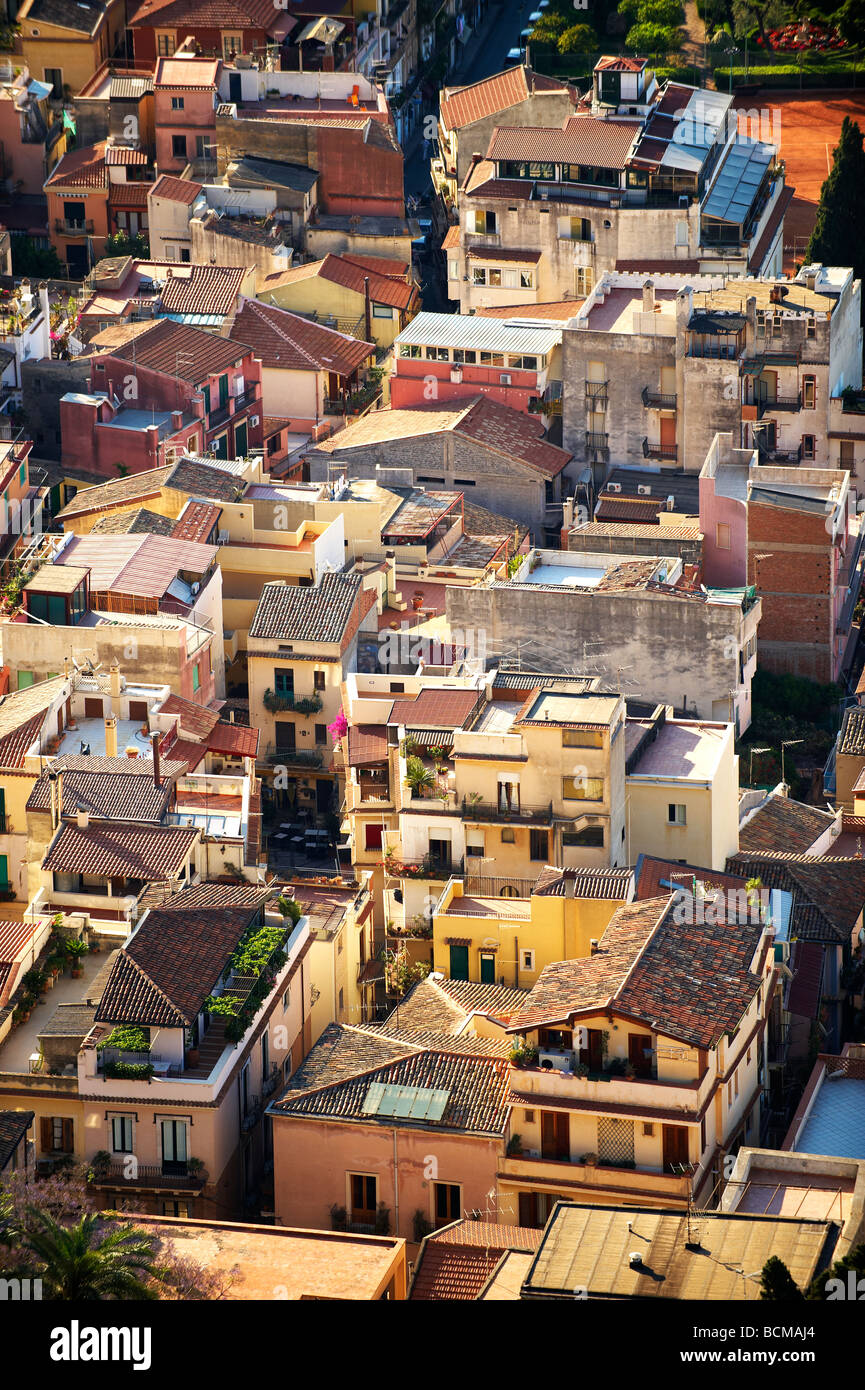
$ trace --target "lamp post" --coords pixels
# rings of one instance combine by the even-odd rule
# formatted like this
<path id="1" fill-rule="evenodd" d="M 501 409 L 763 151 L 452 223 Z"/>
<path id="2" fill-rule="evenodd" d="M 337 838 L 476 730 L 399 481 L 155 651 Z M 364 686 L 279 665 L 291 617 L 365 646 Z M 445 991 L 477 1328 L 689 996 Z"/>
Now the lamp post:
<path id="1" fill-rule="evenodd" d="M 768 746 L 750 747 L 749 772 L 749 786 L 753 786 L 753 759 L 755 755 L 759 756 L 771 751 Z"/>
<path id="2" fill-rule="evenodd" d="M 785 783 L 785 765 L 784 760 L 786 747 L 801 744 L 805 741 L 802 739 L 796 739 L 794 740 L 790 740 L 782 741 L 781 745 L 782 755 L 781 753 L 782 769 L 782 783 Z"/>

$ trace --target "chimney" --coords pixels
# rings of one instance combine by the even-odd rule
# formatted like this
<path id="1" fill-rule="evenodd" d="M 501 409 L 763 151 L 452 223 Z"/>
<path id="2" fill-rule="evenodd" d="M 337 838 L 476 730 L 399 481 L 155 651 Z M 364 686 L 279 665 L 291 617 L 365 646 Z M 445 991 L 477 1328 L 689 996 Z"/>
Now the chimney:
<path id="1" fill-rule="evenodd" d="M 120 665 L 116 661 L 111 663 L 109 670 L 109 690 L 112 716 L 117 717 L 120 711 L 121 683 Z"/>
<path id="2" fill-rule="evenodd" d="M 153 763 L 153 772 L 154 784 L 157 789 L 161 786 L 161 781 L 159 755 L 159 747 L 160 735 L 158 731 L 153 731 L 151 736 Z"/>
<path id="3" fill-rule="evenodd" d="M 39 286 L 39 294 L 40 308 L 46 324 L 50 323 L 50 307 L 47 282 L 42 281 Z"/>
<path id="4" fill-rule="evenodd" d="M 156 458 L 158 453 L 159 445 L 159 426 L 155 425 L 150 425 L 145 428 L 146 444 L 146 450 L 149 457 Z"/>
<path id="5" fill-rule="evenodd" d="M 52 835 L 57 828 L 59 823 L 58 802 L 58 792 L 59 772 L 51 769 L 48 773 L 50 800 L 50 814 Z"/>
<path id="6" fill-rule="evenodd" d="M 599 940 L 593 937 L 590 941 L 590 956 L 593 956 L 597 954 L 599 950 Z"/>
<path id="7" fill-rule="evenodd" d="M 171 416 L 172 420 L 172 428 L 175 430 L 180 430 L 183 425 L 183 415 L 182 411 L 176 410 L 173 411 Z"/>
<path id="8" fill-rule="evenodd" d="M 564 878 L 564 896 L 569 899 L 575 899 L 575 876 L 565 871 Z"/>
<path id="9" fill-rule="evenodd" d="M 652 280 L 648 279 L 643 285 L 642 290 L 642 309 L 644 313 L 654 313 L 655 305 L 654 285 Z"/>
<path id="10" fill-rule="evenodd" d="M 195 418 L 204 419 L 205 410 L 204 397 L 202 393 L 198 392 L 190 396 L 190 404 L 192 413 Z"/>
<path id="11" fill-rule="evenodd" d="M 77 810 L 76 821 L 78 828 L 84 830 L 88 828 L 89 824 L 89 811 L 83 802 L 79 801 L 77 804 Z"/>
<path id="12" fill-rule="evenodd" d="M 113 714 L 105 719 L 105 755 L 108 757 L 118 757 L 118 751 L 117 720 Z"/>
<path id="13" fill-rule="evenodd" d="M 57 793 L 56 812 L 56 821 L 52 824 L 55 829 L 59 826 L 63 812 L 63 768 L 58 768 L 56 774 L 56 789 Z"/>

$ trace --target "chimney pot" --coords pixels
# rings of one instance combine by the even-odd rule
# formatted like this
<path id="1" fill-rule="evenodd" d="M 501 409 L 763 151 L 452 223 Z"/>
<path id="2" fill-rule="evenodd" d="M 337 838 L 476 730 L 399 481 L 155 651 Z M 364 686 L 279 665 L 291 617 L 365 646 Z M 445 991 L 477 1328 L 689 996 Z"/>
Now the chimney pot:
<path id="1" fill-rule="evenodd" d="M 77 802 L 77 812 L 76 819 L 78 828 L 83 829 L 87 829 L 89 825 L 89 813 L 88 809 L 82 801 Z"/>

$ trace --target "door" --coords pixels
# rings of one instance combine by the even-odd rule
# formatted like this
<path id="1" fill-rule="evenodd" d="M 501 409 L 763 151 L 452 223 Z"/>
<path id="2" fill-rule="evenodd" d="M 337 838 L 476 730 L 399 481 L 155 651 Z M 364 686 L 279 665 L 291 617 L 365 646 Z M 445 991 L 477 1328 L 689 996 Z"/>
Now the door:
<path id="1" fill-rule="evenodd" d="M 547 1159 L 566 1161 L 570 1160 L 569 1115 L 565 1112 L 554 1112 L 542 1111 L 542 1136 L 542 1158 Z"/>
<path id="2" fill-rule="evenodd" d="M 234 452 L 234 458 L 240 458 L 246 456 L 248 444 L 248 431 L 246 421 L 236 425 L 234 431 L 234 439 L 235 443 Z"/>
<path id="3" fill-rule="evenodd" d="M 6 854 L 0 854 L 0 889 L 9 890 L 8 857 Z"/>
<path id="4" fill-rule="evenodd" d="M 324 815 L 330 810 L 333 793 L 333 783 L 326 779 L 318 778 L 315 783 L 316 799 L 316 810 L 319 815 Z"/>
<path id="5" fill-rule="evenodd" d="M 5 789 L 0 786 L 0 834 L 4 833 L 8 833 L 8 827 L 6 823 L 5 802 Z M 4 883 L 7 881 L 8 875 L 4 873 L 0 879 L 0 882 Z M 3 868 L 6 867 L 4 862 Z"/>
<path id="6" fill-rule="evenodd" d="M 756 398 L 758 402 L 767 403 L 774 403 L 777 399 L 777 372 L 771 371 L 764 371 L 756 381 Z"/>
<path id="7" fill-rule="evenodd" d="M 491 984 L 495 984 L 495 956 L 492 954 L 481 954 L 480 961 L 480 977 L 481 983 Z"/>
<path id="8" fill-rule="evenodd" d="M 234 73 L 229 75 L 229 101 L 233 103 L 241 103 L 242 99 L 242 79 L 240 73 Z"/>
<path id="9" fill-rule="evenodd" d="M 136 701 L 130 700 L 129 705 L 129 720 L 141 724 L 148 722 L 148 706 L 146 701 Z"/>
<path id="10" fill-rule="evenodd" d="M 469 953 L 468 946 L 451 944 L 449 948 L 450 955 L 449 968 L 449 975 L 451 979 L 468 981 L 469 977 L 468 965 L 469 961 Z"/>
<path id="11" fill-rule="evenodd" d="M 103 716 L 103 703 L 101 699 L 95 698 L 85 697 L 84 706 L 85 704 L 85 718 L 89 718 L 101 719 Z"/>
<path id="12" fill-rule="evenodd" d="M 221 375 L 218 382 L 219 398 L 219 406 L 224 407 L 227 405 L 229 396 L 229 383 L 227 375 Z"/>
<path id="13" fill-rule="evenodd" d="M 376 1217 L 376 1189 L 377 1181 L 375 1176 L 352 1174 L 351 1179 L 351 1220 L 353 1224 L 370 1225 L 374 1226 Z"/>
<path id="14" fill-rule="evenodd" d="M 676 421 L 675 416 L 667 415 L 661 415 L 660 420 L 660 441 L 662 449 L 671 449 L 675 448 L 676 442 Z"/>
<path id="15" fill-rule="evenodd" d="M 587 1066 L 594 1072 L 603 1070 L 603 1042 L 602 1029 L 586 1029 L 587 1045 L 580 1050 L 580 1062 Z"/>
<path id="16" fill-rule="evenodd" d="M 629 1062 L 633 1066 L 635 1075 L 639 1077 L 650 1076 L 652 1071 L 652 1062 L 651 1051 L 647 1052 L 651 1045 L 651 1038 L 643 1035 L 629 1034 L 628 1043 Z"/>
<path id="17" fill-rule="evenodd" d="M 284 720 L 277 720 L 274 725 L 276 750 L 288 752 L 294 752 L 296 747 L 296 730 L 293 722 Z"/>
<path id="18" fill-rule="evenodd" d="M 664 1124 L 662 1138 L 663 1167 L 666 1172 L 677 1171 L 682 1165 L 687 1165 L 689 1160 L 688 1149 L 688 1131 L 685 1126 Z"/>

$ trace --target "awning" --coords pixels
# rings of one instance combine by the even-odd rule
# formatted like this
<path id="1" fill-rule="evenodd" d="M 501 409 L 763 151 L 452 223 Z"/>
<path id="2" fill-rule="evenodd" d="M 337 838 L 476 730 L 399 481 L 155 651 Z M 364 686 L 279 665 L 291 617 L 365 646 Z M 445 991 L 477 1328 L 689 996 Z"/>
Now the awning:
<path id="1" fill-rule="evenodd" d="M 310 40 L 316 40 L 327 45 L 333 44 L 345 28 L 345 24 L 333 18 L 321 16 L 308 23 L 295 40 L 298 44 Z"/>

